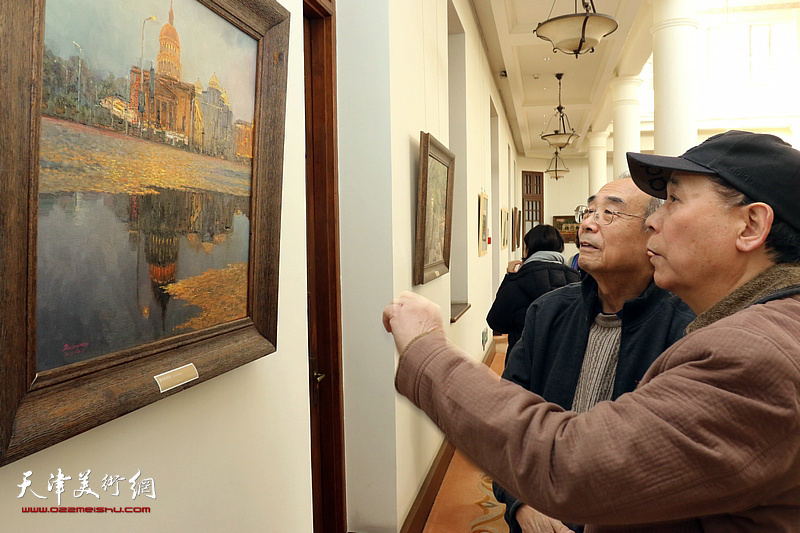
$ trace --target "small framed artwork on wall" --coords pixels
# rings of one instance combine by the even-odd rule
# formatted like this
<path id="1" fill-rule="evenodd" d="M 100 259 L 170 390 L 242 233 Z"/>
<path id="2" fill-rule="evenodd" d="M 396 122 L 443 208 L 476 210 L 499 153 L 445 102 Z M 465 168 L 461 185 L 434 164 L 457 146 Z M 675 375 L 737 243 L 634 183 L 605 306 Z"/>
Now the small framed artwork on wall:
<path id="1" fill-rule="evenodd" d="M 517 231 L 518 223 L 517 218 L 518 208 L 513 206 L 511 214 L 511 228 L 510 232 L 511 250 L 513 253 L 518 247 Z"/>
<path id="2" fill-rule="evenodd" d="M 500 233 L 501 235 L 501 249 L 506 249 L 509 244 L 509 212 L 507 208 L 502 208 L 501 211 L 500 221 L 501 229 Z"/>
<path id="3" fill-rule="evenodd" d="M 449 271 L 454 175 L 455 155 L 429 133 L 420 132 L 420 150 L 417 203 L 415 251 L 413 274 L 414 284 L 423 284 L 439 277 Z"/>
<path id="4" fill-rule="evenodd" d="M 478 250 L 478 255 L 482 256 L 486 254 L 488 250 L 489 229 L 488 212 L 488 195 L 482 192 L 479 195 L 478 237 L 479 235 Z"/>
<path id="5" fill-rule="evenodd" d="M 575 241 L 578 229 L 581 226 L 575 220 L 575 215 L 566 215 L 562 216 L 553 216 L 553 226 L 557 228 L 560 231 L 565 242 L 571 243 Z"/>

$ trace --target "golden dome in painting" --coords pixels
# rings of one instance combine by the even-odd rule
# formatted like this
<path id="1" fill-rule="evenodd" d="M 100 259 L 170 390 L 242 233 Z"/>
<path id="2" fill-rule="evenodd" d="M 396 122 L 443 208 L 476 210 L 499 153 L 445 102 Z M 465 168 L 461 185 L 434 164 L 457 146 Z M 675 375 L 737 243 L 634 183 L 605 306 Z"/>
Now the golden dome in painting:
<path id="1" fill-rule="evenodd" d="M 218 79 L 215 73 L 213 73 L 208 86 L 210 88 L 212 88 L 222 92 L 222 88 Z"/>
<path id="2" fill-rule="evenodd" d="M 180 42 L 179 37 L 177 31 L 173 25 L 167 22 L 162 28 L 159 37 L 159 41 L 166 40 L 172 41 L 179 46 Z"/>
<path id="3" fill-rule="evenodd" d="M 170 4 L 169 18 L 169 22 L 164 25 L 161 30 L 159 38 L 160 41 L 167 40 L 171 40 L 179 49 L 180 43 L 177 31 L 174 26 L 174 14 L 172 4 L 172 0 Z"/>
<path id="4" fill-rule="evenodd" d="M 157 57 L 157 72 L 162 75 L 178 80 L 181 78 L 180 48 L 180 42 L 177 31 L 174 26 L 174 15 L 171 4 L 169 14 L 169 22 L 162 27 L 159 38 L 160 48 Z"/>

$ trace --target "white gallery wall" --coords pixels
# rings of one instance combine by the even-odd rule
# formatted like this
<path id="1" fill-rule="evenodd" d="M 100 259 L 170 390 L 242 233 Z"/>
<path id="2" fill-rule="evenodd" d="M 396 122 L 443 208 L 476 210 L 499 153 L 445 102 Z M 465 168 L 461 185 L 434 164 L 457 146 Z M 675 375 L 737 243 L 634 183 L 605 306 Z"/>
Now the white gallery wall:
<path id="1" fill-rule="evenodd" d="M 496 209 L 510 206 L 520 187 L 508 185 L 521 171 L 495 83 L 491 74 L 469 0 L 441 0 L 377 1 L 341 0 L 337 2 L 337 67 L 343 343 L 348 529 L 361 532 L 395 532 L 400 529 L 443 441 L 442 435 L 420 412 L 395 393 L 393 381 L 397 355 L 390 336 L 382 328 L 380 317 L 383 307 L 402 290 L 413 290 L 440 304 L 449 337 L 477 360 L 482 360 L 491 344 L 482 344 L 482 334 L 492 335 L 484 320 L 494 296 L 492 281 L 511 256 L 510 247 L 493 254 L 493 247 L 499 246 Z M 412 285 L 420 130 L 428 132 L 456 153 L 456 196 L 454 210 L 454 252 L 451 256 L 451 272 L 423 285 Z M 478 196 L 482 191 L 490 196 L 490 233 L 494 240 L 485 256 L 478 256 Z M 453 325 L 448 324 L 453 291 L 451 273 L 457 269 L 470 309 Z M 458 76 L 461 84 L 454 87 L 451 76 Z"/>
<path id="2" fill-rule="evenodd" d="M 279 306 L 277 352 L 37 453 L 0 468 L 0 531 L 73 531 L 88 532 L 125 531 L 173 532 L 178 531 L 231 531 L 312 532 L 308 377 L 304 168 L 303 31 L 302 0 L 280 0 L 291 13 L 281 233 Z M 48 478 L 59 470 L 78 481 L 78 474 L 91 468 L 90 487 L 103 496 L 99 502 L 107 506 L 143 505 L 152 508 L 150 514 L 22 514 L 20 506 L 57 505 L 55 494 L 46 490 Z M 141 496 L 132 502 L 129 485 L 122 483 L 118 502 L 102 493 L 99 487 L 105 473 L 131 477 L 140 469 L 142 478 L 154 478 L 156 500 Z M 17 500 L 24 474 L 32 471 L 30 489 L 49 499 L 40 501 L 29 493 Z M 85 496 L 77 500 L 67 491 L 62 496 L 62 505 L 97 505 Z"/>

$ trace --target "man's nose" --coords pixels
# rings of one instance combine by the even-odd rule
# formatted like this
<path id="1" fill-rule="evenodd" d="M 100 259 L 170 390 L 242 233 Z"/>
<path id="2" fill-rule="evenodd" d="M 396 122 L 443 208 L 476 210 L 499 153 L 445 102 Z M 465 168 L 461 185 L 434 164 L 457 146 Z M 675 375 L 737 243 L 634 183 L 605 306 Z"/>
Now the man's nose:
<path id="1" fill-rule="evenodd" d="M 592 214 L 585 216 L 581 222 L 580 226 L 581 230 L 585 230 L 596 231 L 598 225 L 595 219 L 595 215 L 593 212 Z"/>
<path id="2" fill-rule="evenodd" d="M 662 210 L 665 204 L 662 204 L 658 209 L 645 219 L 645 224 L 647 231 L 652 232 L 657 232 L 656 226 L 660 225 L 662 214 Z"/>

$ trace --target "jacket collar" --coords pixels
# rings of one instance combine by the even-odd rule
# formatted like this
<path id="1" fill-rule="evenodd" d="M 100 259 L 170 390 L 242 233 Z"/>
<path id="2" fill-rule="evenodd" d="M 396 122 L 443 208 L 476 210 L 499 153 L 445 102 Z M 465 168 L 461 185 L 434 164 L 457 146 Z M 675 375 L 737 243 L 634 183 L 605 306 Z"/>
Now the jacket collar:
<path id="1" fill-rule="evenodd" d="M 800 265 L 786 263 L 774 265 L 763 271 L 754 278 L 733 291 L 700 315 L 686 327 L 687 334 L 733 314 L 747 307 L 800 293 Z"/>
<path id="2" fill-rule="evenodd" d="M 658 288 L 652 280 L 647 287 L 638 297 L 626 301 L 623 307 L 623 315 L 626 323 L 634 323 L 647 317 L 649 305 L 651 310 L 657 308 L 652 303 L 665 297 L 671 293 Z M 596 314 L 595 309 L 598 303 L 598 285 L 592 276 L 587 273 L 581 281 L 581 286 L 582 294 L 585 305 L 588 321 L 593 321 Z"/>

